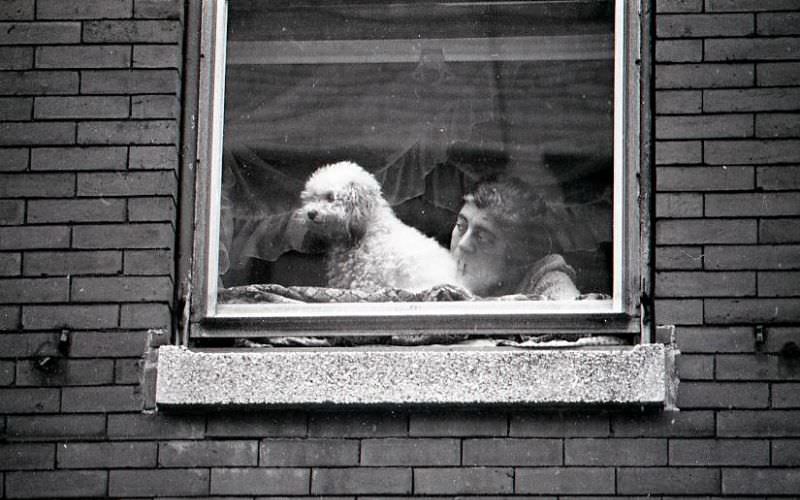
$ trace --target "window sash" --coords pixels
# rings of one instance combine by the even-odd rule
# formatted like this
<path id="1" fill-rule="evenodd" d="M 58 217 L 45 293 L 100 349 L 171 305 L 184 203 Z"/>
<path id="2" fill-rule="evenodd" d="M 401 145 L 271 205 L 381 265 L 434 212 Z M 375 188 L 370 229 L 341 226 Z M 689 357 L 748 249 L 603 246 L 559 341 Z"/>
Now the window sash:
<path id="1" fill-rule="evenodd" d="M 617 0 L 615 4 L 614 85 L 614 125 L 613 266 L 612 301 L 540 302 L 525 301 L 517 302 L 487 301 L 440 303 L 251 305 L 243 304 L 216 304 L 220 212 L 223 94 L 226 48 L 227 2 L 223 0 L 196 0 L 201 3 L 202 19 L 199 66 L 200 76 L 197 137 L 199 166 L 196 180 L 195 235 L 190 321 L 191 337 L 255 336 L 261 337 L 291 333 L 338 335 L 363 331 L 372 334 L 397 334 L 406 331 L 466 331 L 470 333 L 555 332 L 644 333 L 640 299 L 650 264 L 646 241 L 650 224 L 649 196 L 641 196 L 643 168 L 649 170 L 642 157 L 647 157 L 650 139 L 640 128 L 643 97 L 648 95 L 640 76 L 642 53 L 638 3 Z M 510 40 L 508 51 L 520 57 L 544 57 L 540 54 L 519 55 L 519 48 Z M 286 63 L 283 59 L 261 56 L 260 63 Z M 329 47 L 321 46 L 318 57 L 329 57 Z M 255 47 L 267 44 L 280 44 L 286 42 L 257 42 Z M 410 43 L 399 52 L 414 50 L 414 44 Z M 568 45 L 578 43 L 574 40 L 560 40 Z"/>

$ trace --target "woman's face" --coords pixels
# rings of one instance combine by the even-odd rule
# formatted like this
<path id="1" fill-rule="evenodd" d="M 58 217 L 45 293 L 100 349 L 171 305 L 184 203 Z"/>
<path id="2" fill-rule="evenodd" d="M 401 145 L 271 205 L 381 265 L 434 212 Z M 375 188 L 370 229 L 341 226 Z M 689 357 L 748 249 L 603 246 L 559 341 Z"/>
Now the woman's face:
<path id="1" fill-rule="evenodd" d="M 470 202 L 466 202 L 461 210 L 451 235 L 450 250 L 457 262 L 459 276 L 464 284 L 471 292 L 480 296 L 486 296 L 497 292 L 510 285 L 506 279 L 506 265 L 509 248 L 508 238 L 504 236 L 493 218 Z"/>

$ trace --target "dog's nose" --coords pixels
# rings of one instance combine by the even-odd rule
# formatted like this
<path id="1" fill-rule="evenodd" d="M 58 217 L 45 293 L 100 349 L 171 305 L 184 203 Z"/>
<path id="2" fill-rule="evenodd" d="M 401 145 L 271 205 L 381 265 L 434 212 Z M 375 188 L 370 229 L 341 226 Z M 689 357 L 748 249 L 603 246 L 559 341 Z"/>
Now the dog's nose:
<path id="1" fill-rule="evenodd" d="M 307 213 L 308 218 L 313 221 L 317 217 L 318 213 L 316 210 L 309 210 Z"/>

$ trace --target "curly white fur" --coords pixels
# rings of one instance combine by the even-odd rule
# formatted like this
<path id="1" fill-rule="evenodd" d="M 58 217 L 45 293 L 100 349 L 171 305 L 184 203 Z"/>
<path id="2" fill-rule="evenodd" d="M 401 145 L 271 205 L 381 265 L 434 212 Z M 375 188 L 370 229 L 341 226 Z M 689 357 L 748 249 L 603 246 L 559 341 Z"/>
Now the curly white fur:
<path id="1" fill-rule="evenodd" d="M 327 267 L 328 286 L 338 288 L 361 288 L 366 289 L 395 288 L 418 291 L 445 284 L 457 285 L 456 265 L 449 252 L 434 240 L 399 220 L 381 194 L 381 186 L 374 176 L 353 162 L 340 162 L 319 168 L 309 178 L 301 195 L 303 213 L 310 231 L 328 242 Z"/>

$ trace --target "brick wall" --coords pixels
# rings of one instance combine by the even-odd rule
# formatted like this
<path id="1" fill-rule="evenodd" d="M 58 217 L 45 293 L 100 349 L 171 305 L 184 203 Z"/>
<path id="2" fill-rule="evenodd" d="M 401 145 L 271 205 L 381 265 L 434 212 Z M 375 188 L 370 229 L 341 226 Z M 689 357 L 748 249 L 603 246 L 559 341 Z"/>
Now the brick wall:
<path id="1" fill-rule="evenodd" d="M 678 413 L 485 411 L 154 414 L 143 412 L 149 387 L 142 383 L 147 345 L 166 341 L 171 315 L 180 124 L 179 101 L 183 1 L 169 0 L 1 0 L 0 5 L 0 497 L 329 497 L 378 499 L 404 496 L 581 498 L 628 497 L 699 498 L 734 496 L 741 498 L 797 497 L 800 490 L 800 117 L 800 2 L 793 0 L 658 0 L 656 43 L 656 312 L 659 323 L 676 323 L 681 379 Z M 754 334 L 762 325 L 766 341 L 756 345 Z"/>

